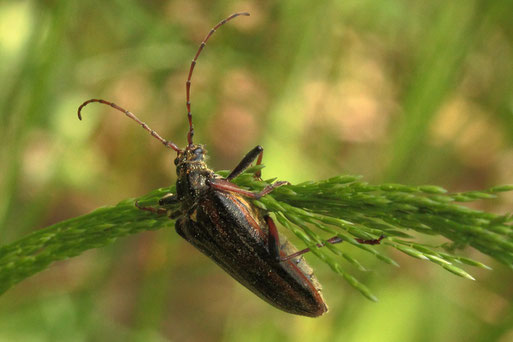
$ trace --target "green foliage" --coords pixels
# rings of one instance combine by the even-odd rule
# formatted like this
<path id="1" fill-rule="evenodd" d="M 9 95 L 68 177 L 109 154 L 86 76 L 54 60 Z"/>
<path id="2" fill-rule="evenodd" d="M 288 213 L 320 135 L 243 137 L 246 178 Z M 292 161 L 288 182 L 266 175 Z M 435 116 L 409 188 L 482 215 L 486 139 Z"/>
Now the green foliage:
<path id="1" fill-rule="evenodd" d="M 449 194 L 442 188 L 435 186 L 409 186 L 397 184 L 373 185 L 360 181 L 358 176 L 343 175 L 317 182 L 312 181 L 280 187 L 271 194 L 253 202 L 259 207 L 274 214 L 280 223 L 295 234 L 321 260 L 370 300 L 377 300 L 368 288 L 345 270 L 341 263 L 342 259 L 364 271 L 360 262 L 343 250 L 346 242 L 369 253 L 385 263 L 398 266 L 397 262 L 382 253 L 383 247 L 358 243 L 357 239 L 374 239 L 383 235 L 387 238 L 381 242 L 415 258 L 430 261 L 459 276 L 471 279 L 475 279 L 459 266 L 466 265 L 489 268 L 480 262 L 455 254 L 455 250 L 469 245 L 513 268 L 512 215 L 498 215 L 470 209 L 453 202 L 494 198 L 497 192 L 513 190 L 511 185 L 494 187 L 490 190 Z M 134 200 L 125 200 L 115 206 L 100 208 L 89 214 L 59 223 L 31 234 L 24 238 L 0 249 L 0 290 L 1 294 L 20 281 L 48 267 L 52 262 L 76 256 L 89 249 L 102 247 L 114 242 L 117 238 L 147 230 L 154 230 L 171 226 L 172 222 L 165 216 L 160 216 L 139 210 L 134 206 Z M 259 190 L 275 180 L 259 181 L 251 175 L 260 166 L 251 168 L 233 181 L 239 185 L 252 190 Z M 441 235 L 450 240 L 451 244 L 431 245 L 415 242 L 410 232 L 431 235 Z M 174 192 L 174 186 L 156 190 L 139 199 L 142 205 L 156 205 L 160 197 L 169 192 Z M 335 246 L 328 244 L 323 248 L 319 247 L 327 242 L 318 232 L 322 231 L 340 237 L 345 244 Z M 226 176 L 228 171 L 219 171 L 220 175 Z"/>

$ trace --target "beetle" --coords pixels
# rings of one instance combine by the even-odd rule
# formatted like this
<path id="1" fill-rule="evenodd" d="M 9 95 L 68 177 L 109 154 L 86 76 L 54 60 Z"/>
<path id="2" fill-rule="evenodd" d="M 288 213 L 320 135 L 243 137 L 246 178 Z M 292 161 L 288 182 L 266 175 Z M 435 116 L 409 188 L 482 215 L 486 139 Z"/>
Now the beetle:
<path id="1" fill-rule="evenodd" d="M 235 279 L 261 298 L 277 308 L 289 313 L 312 317 L 320 316 L 329 310 L 321 292 L 322 288 L 311 267 L 307 264 L 302 255 L 310 250 L 309 248 L 298 251 L 286 238 L 279 234 L 276 226 L 268 212 L 252 204 L 251 199 L 259 199 L 279 187 L 290 183 L 283 181 L 279 181 L 269 185 L 259 192 L 252 192 L 241 188 L 230 181 L 246 170 L 256 159 L 256 164 L 262 164 L 263 148 L 258 145 L 247 154 L 225 179 L 210 170 L 205 161 L 206 151 L 204 146 L 193 142 L 194 131 L 192 121 L 190 91 L 192 75 L 198 58 L 212 34 L 222 25 L 239 16 L 249 16 L 249 13 L 235 13 L 223 20 L 213 27 L 201 43 L 192 61 L 186 83 L 186 104 L 189 128 L 187 135 L 187 145 L 183 150 L 172 142 L 163 138 L 129 111 L 112 102 L 99 99 L 90 99 L 78 107 L 78 118 L 82 120 L 81 111 L 87 105 L 94 102 L 108 105 L 121 112 L 136 122 L 163 144 L 178 153 L 174 161 L 177 173 L 176 194 L 168 194 L 159 200 L 159 207 L 145 207 L 135 203 L 137 208 L 159 215 L 166 215 L 176 220 L 175 229 L 178 234 L 211 259 Z M 376 240 L 358 240 L 360 243 L 378 244 L 382 237 Z M 333 237 L 325 242 L 334 244 L 343 241 L 338 237 Z M 255 173 L 255 177 L 260 179 L 260 170 Z"/>

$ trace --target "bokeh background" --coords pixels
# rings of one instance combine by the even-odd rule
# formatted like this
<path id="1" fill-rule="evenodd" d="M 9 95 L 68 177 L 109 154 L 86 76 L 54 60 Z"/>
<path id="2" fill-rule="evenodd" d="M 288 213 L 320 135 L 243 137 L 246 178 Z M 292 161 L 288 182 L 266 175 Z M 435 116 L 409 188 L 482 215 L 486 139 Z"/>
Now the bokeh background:
<path id="1" fill-rule="evenodd" d="M 197 141 L 207 145 L 212 169 L 231 169 L 256 143 L 265 146 L 264 176 L 297 182 L 349 173 L 364 175 L 367 181 L 441 185 L 452 191 L 475 190 L 513 181 L 513 4 L 511 0 L 358 1 L 354 0 L 208 1 L 189 0 L 39 1 L 2 0 L 0 4 L 0 244 L 8 243 L 30 232 L 175 182 L 173 154 L 131 121 L 106 106 L 90 105 L 81 123 L 76 116 L 77 105 L 90 98 L 105 98 L 128 108 L 164 136 L 183 146 L 186 138 L 185 81 L 192 56 L 210 27 L 233 12 L 250 11 L 251 17 L 236 18 L 213 36 L 199 61 L 193 78 L 192 102 Z M 324 265 L 310 257 L 332 311 L 318 320 L 284 314 L 252 295 L 184 241 L 171 228 L 129 237 L 61 263 L 19 284 L 0 297 L 0 341 L 452 341 L 513 341 L 513 271 L 470 249 L 464 253 L 493 266 L 493 271 L 468 270 L 479 279 L 475 282 L 458 278 L 434 265 L 389 251 L 402 267 L 397 269 L 351 250 L 372 272 L 361 273 L 347 266 L 380 297 L 380 303 L 370 303 Z M 513 197 L 505 195 L 499 200 L 478 203 L 475 207 L 499 213 L 511 212 Z"/>

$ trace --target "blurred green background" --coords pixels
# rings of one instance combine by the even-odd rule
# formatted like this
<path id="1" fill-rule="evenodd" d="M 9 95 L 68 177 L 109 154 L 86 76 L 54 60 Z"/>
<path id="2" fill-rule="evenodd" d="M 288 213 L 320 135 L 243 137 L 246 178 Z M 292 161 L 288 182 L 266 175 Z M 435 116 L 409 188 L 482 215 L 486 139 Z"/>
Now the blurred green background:
<path id="1" fill-rule="evenodd" d="M 314 1 L 298 0 L 266 1 L 122 0 L 106 1 L 1 1 L 0 8 L 0 243 L 9 243 L 34 230 L 175 182 L 172 153 L 121 114 L 105 106 L 91 104 L 85 111 L 83 123 L 76 118 L 76 107 L 89 98 L 106 98 L 130 110 L 165 137 L 183 147 L 186 138 L 185 83 L 190 61 L 204 36 L 214 24 L 235 11 L 251 11 L 251 17 L 236 18 L 213 36 L 196 66 L 191 94 L 197 142 L 207 144 L 212 169 L 230 169 L 257 143 L 265 147 L 264 176 L 297 182 L 348 173 L 364 175 L 368 181 L 442 185 L 452 191 L 475 190 L 513 181 L 513 4 L 512 0 L 400 1 Z M 494 267 L 493 271 L 468 270 L 479 280 L 473 282 L 454 276 L 432 264 L 390 252 L 402 264 L 399 270 L 358 254 L 372 272 L 362 273 L 345 265 L 379 296 L 380 302 L 372 304 L 314 258 L 309 259 L 324 286 L 330 312 L 317 320 L 284 314 L 255 297 L 169 229 L 139 234 L 56 265 L 11 289 L 0 298 L 0 341 L 501 341 L 513 341 L 513 271 L 471 250 L 465 253 Z M 513 198 L 504 195 L 501 200 L 479 203 L 479 208 L 500 213 L 511 211 Z"/>

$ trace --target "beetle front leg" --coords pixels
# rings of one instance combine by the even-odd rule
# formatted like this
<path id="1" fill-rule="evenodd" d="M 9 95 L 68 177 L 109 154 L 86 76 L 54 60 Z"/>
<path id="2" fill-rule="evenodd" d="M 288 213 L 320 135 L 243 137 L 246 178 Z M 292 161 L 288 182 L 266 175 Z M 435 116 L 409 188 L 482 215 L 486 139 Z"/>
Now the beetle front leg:
<path id="1" fill-rule="evenodd" d="M 173 219 L 177 218 L 180 214 L 180 210 L 172 211 L 168 208 L 164 208 L 167 206 L 171 206 L 175 205 L 179 203 L 179 199 L 175 194 L 169 193 L 162 197 L 159 201 L 159 205 L 164 207 L 157 207 L 157 208 L 149 206 L 141 206 L 137 200 L 135 203 L 135 205 L 138 209 L 151 212 L 155 214 L 162 215 L 169 215 L 169 217 Z"/>
<path id="2" fill-rule="evenodd" d="M 273 191 L 275 189 L 281 186 L 291 184 L 286 181 L 279 181 L 274 183 L 267 186 L 261 191 L 257 193 L 252 192 L 248 190 L 242 189 L 236 185 L 224 179 L 210 179 L 209 183 L 211 187 L 218 190 L 231 192 L 240 194 L 247 197 L 254 199 L 259 199 Z"/>
<path id="3" fill-rule="evenodd" d="M 165 195 L 159 200 L 159 205 L 162 206 L 171 205 L 175 205 L 179 203 L 179 199 L 178 198 L 175 194 L 171 193 L 169 193 Z"/>
<path id="4" fill-rule="evenodd" d="M 263 190 L 258 193 L 254 194 L 254 199 L 258 199 L 268 194 L 278 187 L 285 185 L 290 185 L 290 182 L 286 181 L 278 181 L 274 183 L 266 186 Z"/>
<path id="5" fill-rule="evenodd" d="M 261 165 L 263 157 L 263 147 L 262 150 L 259 155 L 257 160 L 256 165 Z M 261 174 L 262 170 L 260 169 L 255 172 L 254 177 L 258 180 L 262 180 L 261 178 Z"/>
<path id="6" fill-rule="evenodd" d="M 167 213 L 167 209 L 163 208 L 156 208 L 149 206 L 141 206 L 137 200 L 135 203 L 135 205 L 138 209 L 151 212 L 155 214 L 162 215 L 166 215 Z"/>
<path id="7" fill-rule="evenodd" d="M 262 160 L 263 154 L 263 147 L 258 145 L 250 151 L 246 155 L 226 178 L 229 181 L 234 178 L 241 174 L 244 170 L 248 168 L 254 160 L 258 157 L 257 164 L 255 165 L 260 165 Z M 255 177 L 259 179 L 261 175 L 261 171 L 260 170 L 255 173 Z"/>

